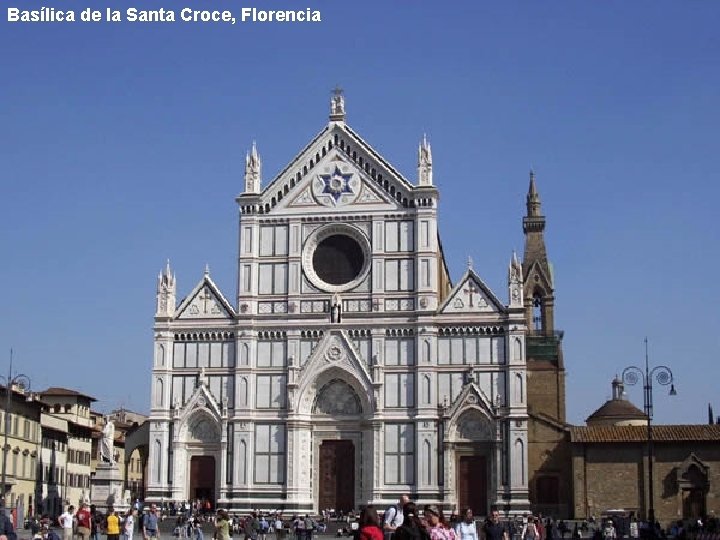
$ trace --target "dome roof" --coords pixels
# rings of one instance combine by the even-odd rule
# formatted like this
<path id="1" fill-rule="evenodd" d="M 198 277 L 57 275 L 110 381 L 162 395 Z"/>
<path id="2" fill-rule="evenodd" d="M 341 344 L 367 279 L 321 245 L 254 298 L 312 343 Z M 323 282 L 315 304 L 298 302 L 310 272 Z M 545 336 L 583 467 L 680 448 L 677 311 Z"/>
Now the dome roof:
<path id="1" fill-rule="evenodd" d="M 644 412 L 629 401 L 625 399 L 611 399 L 604 404 L 589 416 L 586 421 L 591 422 L 597 420 L 612 420 L 616 421 L 623 420 L 644 420 L 647 418 Z"/>

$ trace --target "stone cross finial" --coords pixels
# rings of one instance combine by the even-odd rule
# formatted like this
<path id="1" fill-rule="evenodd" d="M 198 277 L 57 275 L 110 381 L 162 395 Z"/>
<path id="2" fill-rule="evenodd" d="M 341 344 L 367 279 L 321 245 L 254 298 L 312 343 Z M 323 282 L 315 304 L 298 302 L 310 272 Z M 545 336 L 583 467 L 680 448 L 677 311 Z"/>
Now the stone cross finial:
<path id="1" fill-rule="evenodd" d="M 330 121 L 344 122 L 345 118 L 345 107 L 343 89 L 337 86 L 332 92 L 330 115 Z"/>

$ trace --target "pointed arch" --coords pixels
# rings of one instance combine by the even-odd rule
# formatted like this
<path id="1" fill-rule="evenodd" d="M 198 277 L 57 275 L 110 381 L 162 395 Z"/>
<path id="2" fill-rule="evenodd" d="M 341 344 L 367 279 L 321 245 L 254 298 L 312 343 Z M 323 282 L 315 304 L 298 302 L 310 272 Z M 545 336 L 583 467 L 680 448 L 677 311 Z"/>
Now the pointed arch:
<path id="1" fill-rule="evenodd" d="M 432 477 L 432 446 L 430 440 L 425 439 L 423 445 L 423 457 L 424 471 L 423 478 L 425 482 L 425 485 L 429 486 L 433 484 Z"/>
<path id="2" fill-rule="evenodd" d="M 426 363 L 430 363 L 432 359 L 431 348 L 431 344 L 430 340 L 426 339 L 423 342 L 423 353 L 422 357 L 424 362 Z"/>
<path id="3" fill-rule="evenodd" d="M 423 403 L 426 404 L 431 404 L 431 391 L 432 387 L 431 376 L 428 374 L 423 374 L 423 385 L 422 383 Z"/>
<path id="4" fill-rule="evenodd" d="M 238 450 L 238 460 L 239 458 L 238 474 L 239 478 L 238 478 L 240 485 L 247 485 L 247 444 L 245 440 L 241 439 Z"/>
<path id="5" fill-rule="evenodd" d="M 240 365 L 246 366 L 249 365 L 249 347 L 247 343 L 242 343 L 240 347 Z"/>
<path id="6" fill-rule="evenodd" d="M 244 377 L 240 377 L 239 386 L 239 405 L 242 407 L 248 407 L 248 382 L 247 377 L 242 376 Z"/>
<path id="7" fill-rule="evenodd" d="M 164 400 L 164 393 L 163 380 L 158 377 L 155 382 L 155 406 L 159 408 L 163 406 Z"/>

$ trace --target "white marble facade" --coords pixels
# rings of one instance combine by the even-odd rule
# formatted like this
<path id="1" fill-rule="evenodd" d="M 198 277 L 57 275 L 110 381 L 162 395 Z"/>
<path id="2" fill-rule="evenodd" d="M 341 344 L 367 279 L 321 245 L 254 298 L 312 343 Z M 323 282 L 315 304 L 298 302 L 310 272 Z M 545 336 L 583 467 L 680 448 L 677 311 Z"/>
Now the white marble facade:
<path id="1" fill-rule="evenodd" d="M 314 511 L 320 510 L 320 444 L 336 439 L 353 441 L 355 470 L 352 488 L 355 508 L 368 503 L 387 505 L 402 493 L 455 510 L 463 501 L 457 484 L 461 456 L 485 455 L 486 477 L 473 484 L 486 491 L 485 506 L 496 504 L 509 513 L 523 512 L 528 507 L 525 333 L 520 263 L 513 257 L 508 272 L 507 302 L 499 300 L 469 265 L 461 279 L 451 288 L 437 230 L 438 188 L 433 184 L 431 147 L 424 139 L 419 148 L 417 186 L 408 181 L 345 123 L 343 96 L 335 95 L 329 123 L 273 181 L 261 189 L 261 162 L 255 145 L 246 160 L 245 191 L 237 197 L 239 211 L 238 293 L 231 303 L 220 291 L 207 271 L 195 288 L 177 306 L 175 277 L 168 266 L 159 276 L 154 334 L 148 499 L 158 501 L 192 499 L 191 464 L 193 456 L 212 456 L 215 463 L 212 498 L 220 505 L 239 511 L 256 508 Z"/>

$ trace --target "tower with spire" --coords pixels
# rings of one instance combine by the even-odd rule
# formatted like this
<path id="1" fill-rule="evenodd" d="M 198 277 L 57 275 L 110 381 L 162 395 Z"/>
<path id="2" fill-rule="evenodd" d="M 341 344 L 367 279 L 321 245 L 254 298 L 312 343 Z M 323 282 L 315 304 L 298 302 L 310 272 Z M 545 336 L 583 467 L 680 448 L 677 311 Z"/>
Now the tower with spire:
<path id="1" fill-rule="evenodd" d="M 565 373 L 562 349 L 562 332 L 556 330 L 554 324 L 554 286 L 552 268 L 548 258 L 544 235 L 546 219 L 542 212 L 540 195 L 537 187 L 535 171 L 531 170 L 529 176 L 529 185 L 526 200 L 526 214 L 523 219 L 523 229 L 525 240 L 522 267 L 522 288 L 527 332 L 526 336 L 527 392 L 529 423 L 529 472 L 530 498 L 532 503 L 542 504 L 544 495 L 540 486 L 555 485 L 561 501 L 569 499 L 572 492 L 572 480 L 565 464 L 570 460 L 570 450 L 565 435 L 566 412 L 565 401 Z M 543 455 L 552 456 L 548 459 L 541 459 Z"/>

